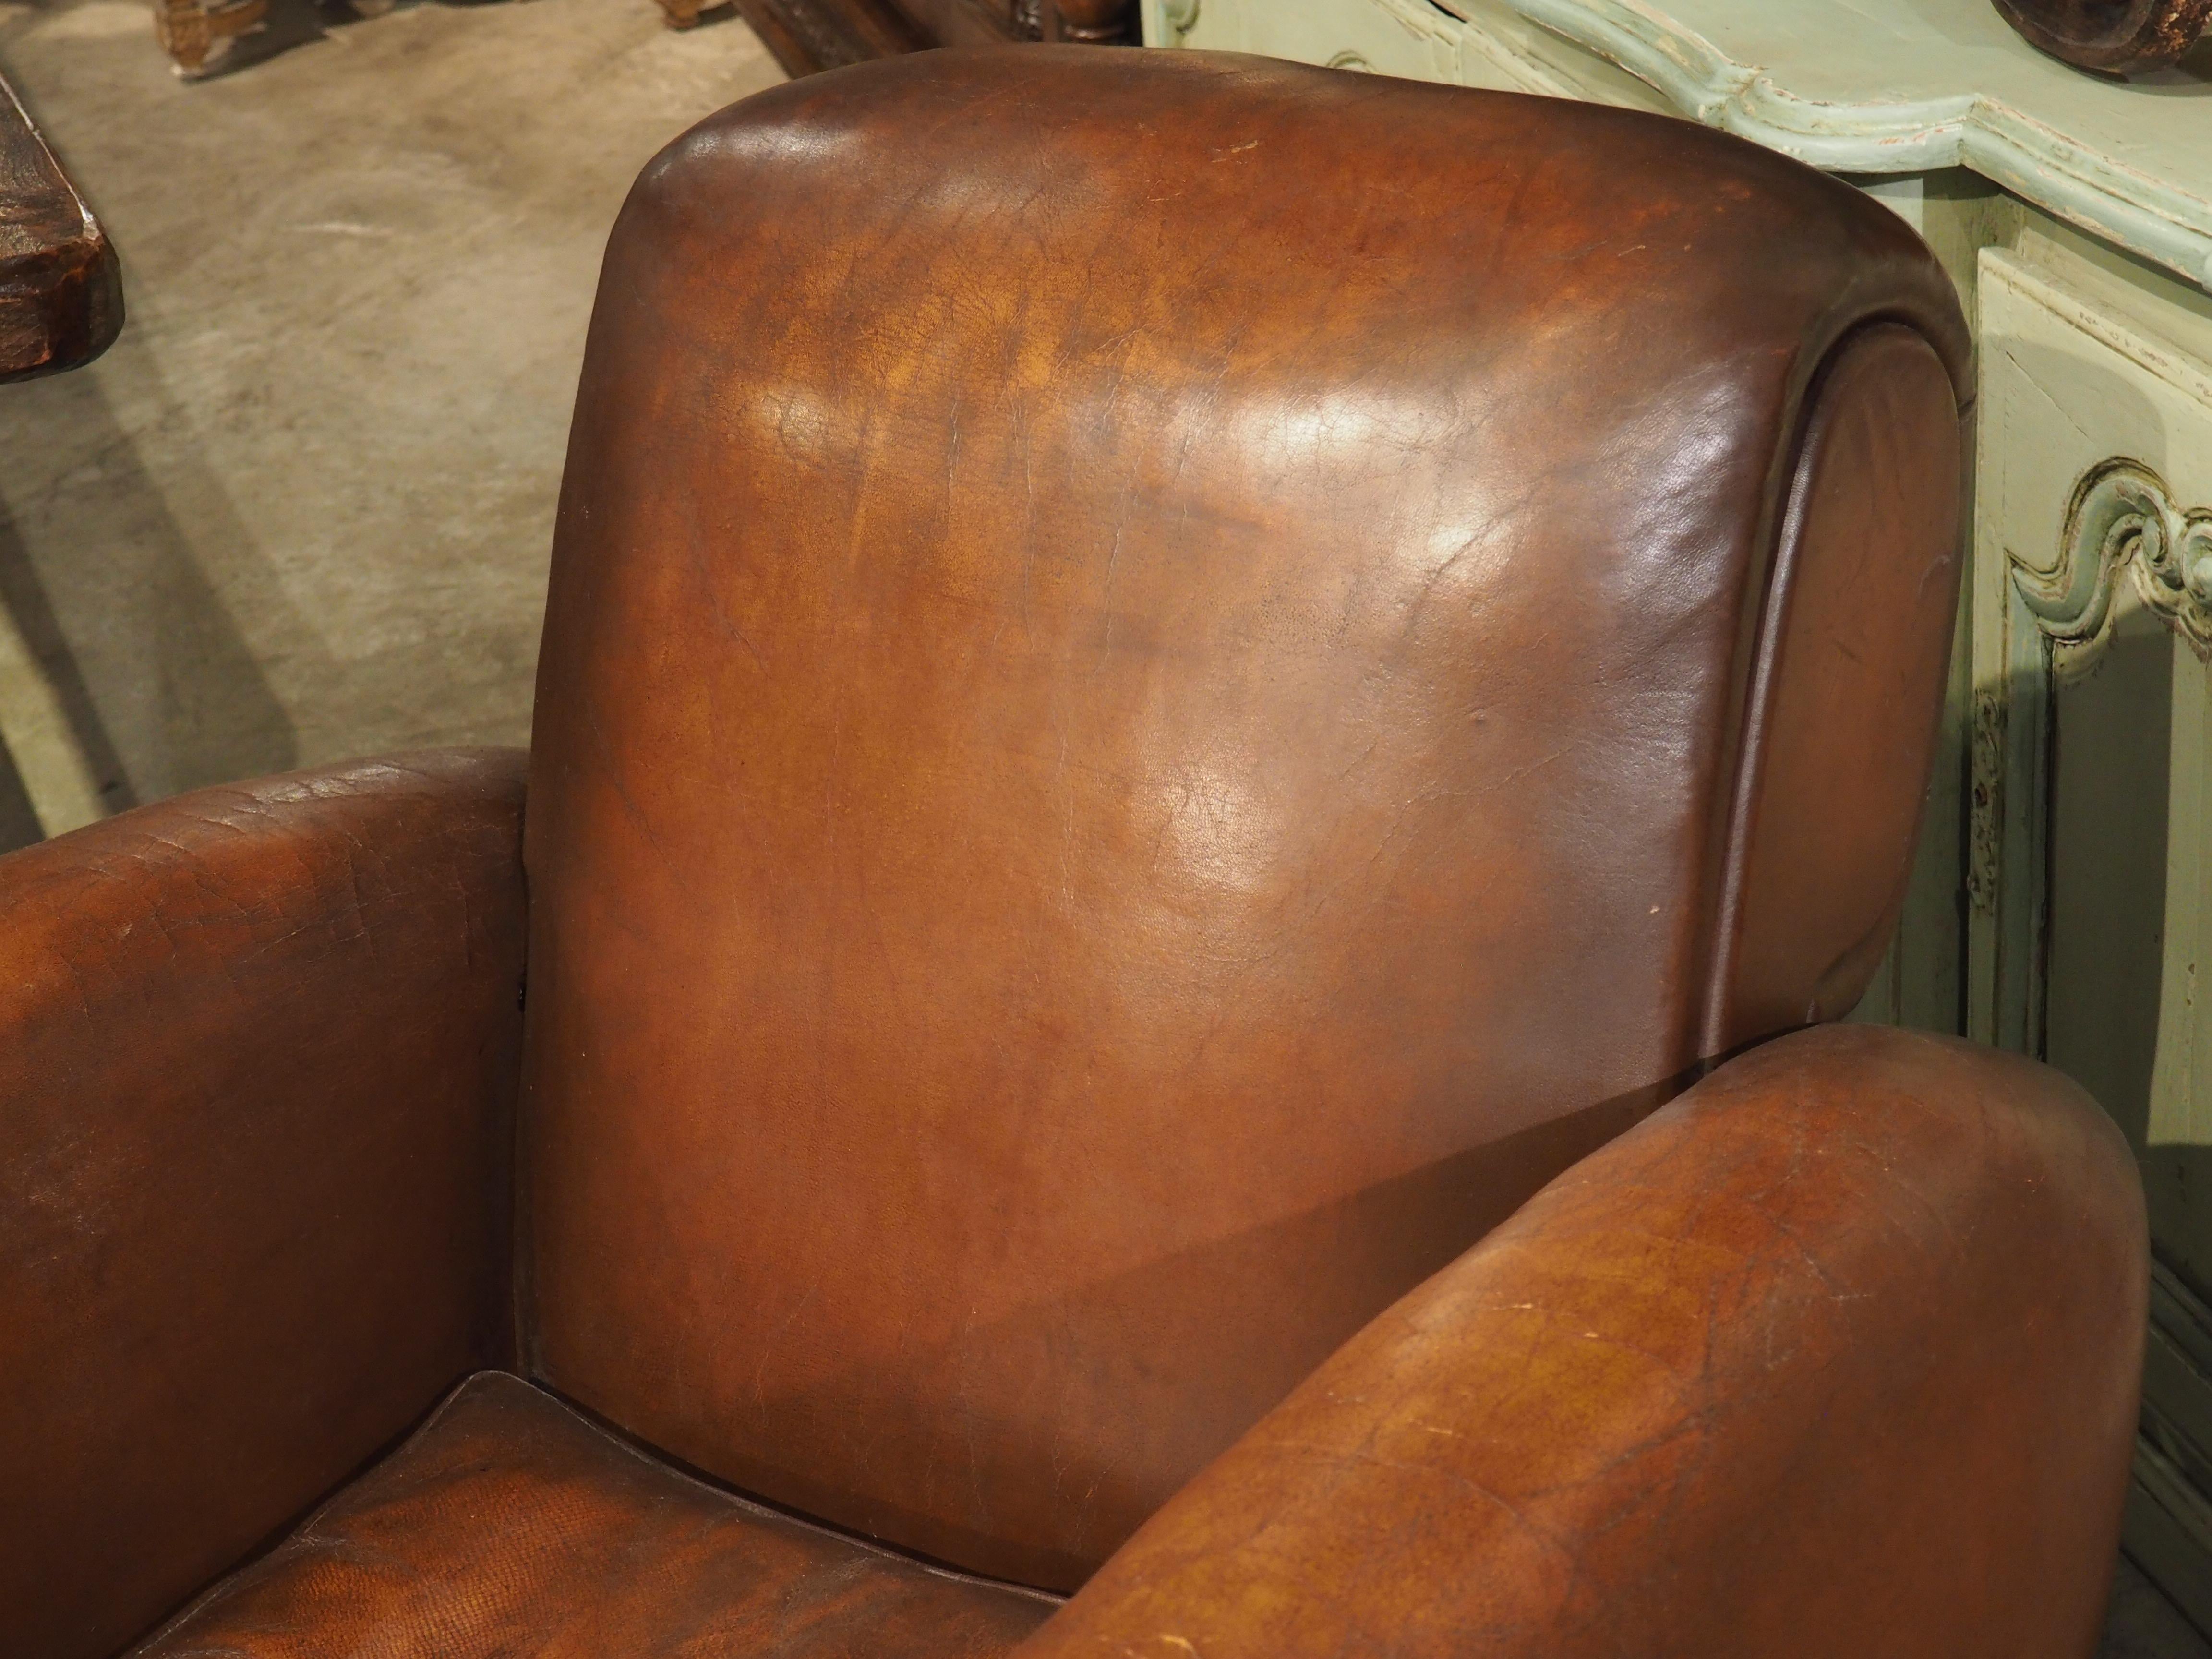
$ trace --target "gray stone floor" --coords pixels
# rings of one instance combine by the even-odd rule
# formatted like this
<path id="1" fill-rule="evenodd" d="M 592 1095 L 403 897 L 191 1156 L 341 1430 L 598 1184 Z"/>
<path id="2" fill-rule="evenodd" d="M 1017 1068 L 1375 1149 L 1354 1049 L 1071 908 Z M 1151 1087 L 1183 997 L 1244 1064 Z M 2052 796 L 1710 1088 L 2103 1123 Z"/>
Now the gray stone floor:
<path id="1" fill-rule="evenodd" d="M 37 658 L 111 808 L 240 775 L 417 744 L 526 741 L 550 531 L 581 343 L 605 236 L 629 181 L 660 145 L 713 110 L 782 77 L 740 21 L 668 33 L 652 0 L 533 0 L 514 4 L 414 4 L 362 21 L 331 0 L 276 0 L 258 62 L 195 85 L 176 80 L 153 40 L 144 0 L 0 5 L 0 63 L 112 235 L 123 258 L 129 320 L 119 343 L 90 370 L 0 389 L 0 599 Z M 0 848 L 30 837 L 11 778 L 0 778 Z"/>
<path id="2" fill-rule="evenodd" d="M 495 5 L 413 4 L 371 21 L 283 0 L 242 68 L 194 86 L 170 76 L 140 0 L 0 3 L 0 60 L 121 249 L 131 318 L 120 343 L 90 371 L 0 391 L 0 600 L 38 657 L 111 807 L 271 769 L 422 744 L 526 741 L 548 539 L 579 356 L 603 238 L 630 179 L 657 148 L 700 116 L 781 77 L 760 46 L 734 21 L 678 37 L 660 29 L 653 0 L 539 0 Z M 2212 1659 L 2212 1649 L 2124 1561 L 2102 1659 Z M 36 836 L 0 766 L 0 848 Z"/>
<path id="3" fill-rule="evenodd" d="M 2212 1659 L 2212 1644 L 2199 1634 L 2132 1564 L 2124 1557 L 2118 1565 L 2105 1638 L 2099 1652 L 2099 1659 Z"/>

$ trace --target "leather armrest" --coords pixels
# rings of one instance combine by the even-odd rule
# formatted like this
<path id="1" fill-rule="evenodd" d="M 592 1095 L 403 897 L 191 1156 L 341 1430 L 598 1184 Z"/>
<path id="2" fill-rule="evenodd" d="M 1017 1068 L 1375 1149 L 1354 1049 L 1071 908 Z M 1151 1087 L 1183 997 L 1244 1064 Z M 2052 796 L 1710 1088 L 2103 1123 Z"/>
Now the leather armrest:
<path id="1" fill-rule="evenodd" d="M 1550 1186 L 1504 1226 L 1373 1323 L 1152 1519 L 1020 1652 L 1162 1659 L 1345 1655 L 1845 1656 L 2085 1656 L 2093 1651 L 2112 1571 L 2137 1402 L 2148 1249 L 2138 1179 L 2122 1137 L 2080 1091 L 2048 1069 L 1965 1043 L 1852 1026 L 1789 1036 L 1735 1060 Z"/>
<path id="2" fill-rule="evenodd" d="M 199 792 L 131 812 L 0 860 L 0 1625 L 8 1650 L 62 1659 L 112 1652 L 282 1528 L 428 1410 L 453 1380 L 511 1350 L 508 1198 L 526 919 L 520 845 L 525 757 L 518 751 L 423 753 Z"/>

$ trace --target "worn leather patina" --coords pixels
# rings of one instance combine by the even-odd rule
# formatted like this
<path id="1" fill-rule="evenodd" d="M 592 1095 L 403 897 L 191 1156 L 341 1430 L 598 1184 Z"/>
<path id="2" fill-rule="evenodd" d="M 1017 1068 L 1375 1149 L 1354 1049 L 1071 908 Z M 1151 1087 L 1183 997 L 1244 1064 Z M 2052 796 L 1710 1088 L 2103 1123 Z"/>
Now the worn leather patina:
<path id="1" fill-rule="evenodd" d="M 59 1658 L 112 1654 L 254 1550 L 409 1428 L 461 1372 L 511 1362 L 508 1207 L 526 910 L 520 855 L 522 756 L 490 750 L 403 757 L 179 796 L 0 859 L 0 1651 Z"/>
<path id="2" fill-rule="evenodd" d="M 0 1453 L 34 1460 L 39 1501 L 0 1517 L 0 1574 L 55 1659 L 105 1655 L 205 1589 L 149 1655 L 595 1653 L 1271 1655 L 2087 1655 L 2117 1537 L 2145 1298 L 2141 1197 L 2117 1133 L 2078 1091 L 2031 1064 L 1899 1032 L 1813 1031 L 1856 1001 L 1895 923 L 1928 772 L 1954 616 L 1966 333 L 1942 270 L 1887 210 L 1796 163 L 1686 122 L 1227 57 L 1039 49 L 907 57 L 781 87 L 702 124 L 647 169 L 613 233 L 585 362 L 557 527 L 528 778 L 484 757 L 319 775 L 146 809 L 0 862 L 0 1020 L 25 1064 L 1 1059 L 0 1319 Z"/>
<path id="3" fill-rule="evenodd" d="M 246 1651 L 268 1659 L 329 1659 L 337 1636 L 377 1632 L 371 1651 L 533 1656 L 558 1659 L 681 1654 L 684 1659 L 992 1659 L 1010 1650 L 1056 1608 L 1059 1600 L 933 1569 L 714 1491 L 626 1444 L 519 1378 L 487 1372 L 468 1379 L 405 1445 L 324 1507 L 269 1558 L 222 1583 L 143 1653 L 149 1659 Z"/>
<path id="4" fill-rule="evenodd" d="M 1944 1038 L 1843 1025 L 1784 1038 L 1729 1065 L 1553 1184 L 1491 1237 L 1374 1322 L 1156 1516 L 1029 1646 L 1023 1659 L 1101 1654 L 1288 1659 L 1354 1653 L 1593 1659 L 1694 1653 L 1710 1659 L 1938 1659 L 2096 1653 L 2134 1428 L 2147 1264 L 2139 1188 L 2124 1140 L 2078 1088 L 2043 1066 Z"/>
<path id="5" fill-rule="evenodd" d="M 647 170 L 615 230 L 586 356 L 554 553 L 526 836 L 533 903 L 524 1137 L 530 1363 L 564 1392 L 738 1486 L 973 1570 L 1066 1589 L 1367 1320 L 1667 1095 L 1703 1056 L 1851 1006 L 1874 967 L 1905 887 L 1955 598 L 1961 323 L 1947 279 L 1893 213 L 1751 144 L 1648 116 L 1237 59 L 1042 52 L 928 57 L 788 84 L 705 123 Z M 1762 745 L 1776 720 L 1855 787 L 1848 815 Z M 1868 623 L 1790 607 L 1848 582 Z"/>

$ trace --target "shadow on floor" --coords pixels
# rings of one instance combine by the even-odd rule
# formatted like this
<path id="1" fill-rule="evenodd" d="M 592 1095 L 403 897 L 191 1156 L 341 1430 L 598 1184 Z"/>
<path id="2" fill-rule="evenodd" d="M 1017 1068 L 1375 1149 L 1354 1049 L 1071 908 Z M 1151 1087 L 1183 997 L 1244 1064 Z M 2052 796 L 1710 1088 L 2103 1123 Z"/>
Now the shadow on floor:
<path id="1" fill-rule="evenodd" d="M 2212 1659 L 2212 1643 L 2209 1643 L 2124 1555 L 2118 1562 L 2106 1627 L 2096 1659 Z"/>
<path id="2" fill-rule="evenodd" d="M 334 30 L 422 3 L 430 3 L 431 0 L 367 0 L 357 6 L 350 0 L 270 0 L 262 26 L 235 39 L 228 52 L 199 79 L 216 80 L 263 64 L 299 46 L 325 39 Z M 435 0 L 435 3 L 465 6 L 514 3 L 519 0 Z"/>
<path id="3" fill-rule="evenodd" d="M 111 814 L 137 804 L 137 799 L 88 687 L 77 658 L 63 635 L 43 582 L 5 506 L 0 501 L 0 599 L 58 702 L 69 727 L 70 739 L 95 779 L 102 804 Z M 31 798 L 14 757 L 0 741 L 0 853 L 41 840 L 42 832 Z"/>
<path id="4" fill-rule="evenodd" d="M 0 477 L 0 600 L 53 699 L 77 763 L 108 814 L 199 784 L 287 769 L 296 763 L 297 740 L 291 722 L 168 497 L 182 491 L 201 538 L 242 553 L 247 533 L 189 444 L 175 446 L 167 478 L 154 476 L 112 401 L 118 388 L 149 408 L 156 425 L 182 424 L 142 351 L 126 338 L 94 368 L 7 392 L 40 399 L 38 426 L 77 464 L 68 474 L 26 492 L 27 479 Z M 41 838 L 25 777 L 32 757 L 0 750 L 0 852 Z M 263 580 L 258 605 L 282 609 L 273 579 Z M 295 627 L 290 635 L 311 641 L 312 632 Z"/>

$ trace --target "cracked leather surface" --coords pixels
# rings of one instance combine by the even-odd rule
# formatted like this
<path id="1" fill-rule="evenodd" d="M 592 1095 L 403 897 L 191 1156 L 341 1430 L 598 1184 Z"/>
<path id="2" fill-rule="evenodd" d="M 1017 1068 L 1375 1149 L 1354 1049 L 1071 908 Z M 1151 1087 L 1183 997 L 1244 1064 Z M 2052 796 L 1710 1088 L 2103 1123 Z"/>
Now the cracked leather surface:
<path id="1" fill-rule="evenodd" d="M 613 233 L 584 368 L 553 559 L 526 839 L 534 905 L 524 1158 L 531 1363 L 567 1395 L 736 1486 L 974 1571 L 1066 1589 L 1362 1325 L 1565 1167 L 1656 1105 L 1698 1057 L 1726 929 L 1760 977 L 1714 1017 L 1728 1047 L 1857 995 L 1904 878 L 1948 638 L 1965 334 L 1947 278 L 1888 210 L 1793 162 L 1680 120 L 1252 59 L 1042 47 L 921 55 L 792 82 L 703 123 L 647 169 Z M 1792 742 L 1837 749 L 1855 810 L 1814 812 L 1784 862 L 1729 860 L 1741 718 L 1805 416 L 1833 358 L 1877 322 L 1896 331 L 1814 486 L 1809 577 L 1836 559 L 1874 624 L 1782 661 L 1880 690 L 1786 704 Z M 1775 915 L 1722 916 L 1733 868 Z"/>
<path id="2" fill-rule="evenodd" d="M 520 851 L 523 757 L 490 750 L 402 756 L 195 792 L 0 858 L 0 1650 L 47 1659 L 112 1654 L 284 1526 L 422 1415 L 458 1376 L 509 1351 L 507 1203 L 525 922 Z"/>
<path id="3" fill-rule="evenodd" d="M 1237 58 L 1037 49 L 907 58 L 794 82 L 706 122 L 647 169 L 609 243 L 560 507 L 529 778 L 527 1014 L 515 758 L 446 759 L 307 775 L 155 807 L 1 862 L 0 1296 L 0 1451 L 32 1478 L 0 1525 L 0 1585 L 60 1659 L 125 1640 L 346 1480 L 469 1368 L 512 1363 L 669 1462 L 637 1455 L 518 1382 L 488 1380 L 163 1639 L 167 1655 L 1002 1651 L 1045 1607 L 717 1497 L 672 1466 L 975 1572 L 1084 1592 L 1033 1637 L 1038 1654 L 2078 1655 L 2110 1564 L 2142 1316 L 2141 1199 L 2109 1125 L 2047 1072 L 1952 1044 L 1863 1030 L 1781 1039 L 1666 1103 L 1714 1056 L 1850 1006 L 1881 955 L 1907 869 L 1952 617 L 1965 329 L 1942 270 L 1887 210 L 1794 163 L 1679 120 Z"/>
<path id="4" fill-rule="evenodd" d="M 1693 1654 L 1710 1659 L 2081 1659 L 2096 1650 L 2133 1440 L 2147 1290 L 2147 1228 L 2134 1163 L 2117 1127 L 2070 1081 L 2017 1056 L 1892 1029 L 1839 1025 L 1784 1038 L 1735 1060 L 1551 1185 L 1504 1227 L 1370 1326 L 1155 1516 L 1028 1647 L 1023 1659 L 1486 1656 L 1567 1659 Z"/>
<path id="5" fill-rule="evenodd" d="M 325 1505 L 269 1557 L 227 1581 L 139 1651 L 136 1659 L 330 1659 L 339 1653 L 387 1659 L 473 1659 L 509 1655 L 556 1659 L 684 1655 L 684 1659 L 989 1659 L 1007 1651 L 1054 1610 L 1055 1600 L 928 1568 L 713 1490 L 636 1451 L 517 1376 L 487 1372 L 468 1379 L 404 1447 Z"/>

